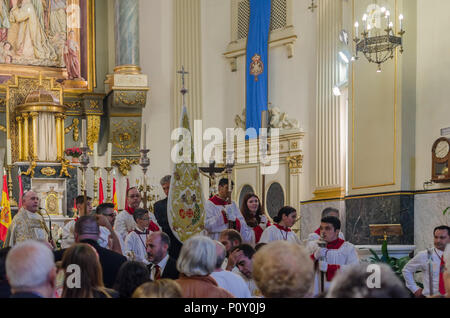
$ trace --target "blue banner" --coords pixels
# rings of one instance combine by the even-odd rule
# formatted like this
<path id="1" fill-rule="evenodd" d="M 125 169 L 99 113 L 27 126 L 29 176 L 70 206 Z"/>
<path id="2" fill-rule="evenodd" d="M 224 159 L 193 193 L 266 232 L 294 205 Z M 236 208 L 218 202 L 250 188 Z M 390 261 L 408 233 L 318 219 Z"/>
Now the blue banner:
<path id="1" fill-rule="evenodd" d="M 250 15 L 249 30 L 247 42 L 246 69 L 246 128 L 255 128 L 258 136 L 261 126 L 261 117 L 262 111 L 268 111 L 268 46 L 271 11 L 271 0 L 250 0 Z"/>

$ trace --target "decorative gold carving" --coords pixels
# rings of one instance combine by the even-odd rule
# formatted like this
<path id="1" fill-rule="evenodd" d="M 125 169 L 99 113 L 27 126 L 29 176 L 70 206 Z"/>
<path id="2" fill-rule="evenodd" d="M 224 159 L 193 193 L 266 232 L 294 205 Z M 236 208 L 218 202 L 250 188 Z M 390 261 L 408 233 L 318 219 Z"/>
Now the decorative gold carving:
<path id="1" fill-rule="evenodd" d="M 6 127 L 1 125 L 0 126 L 0 131 L 2 131 L 6 133 L 7 131 Z"/>
<path id="2" fill-rule="evenodd" d="M 69 160 L 62 158 L 61 161 L 61 165 L 62 167 L 60 172 L 59 177 L 63 177 L 64 176 L 68 178 L 71 178 L 71 176 L 68 171 L 68 167 L 69 168 L 73 169 L 75 167 L 71 165 L 70 164 Z"/>
<path id="3" fill-rule="evenodd" d="M 119 170 L 123 176 L 128 176 L 130 170 L 132 165 L 136 165 L 139 163 L 139 159 L 134 159 L 122 158 L 124 159 L 117 160 L 113 160 L 112 163 L 113 166 L 117 166 L 119 169 Z"/>
<path id="4" fill-rule="evenodd" d="M 298 148 L 298 142 L 297 141 L 293 141 L 291 144 L 291 149 L 293 150 L 297 150 Z"/>
<path id="5" fill-rule="evenodd" d="M 87 118 L 87 128 L 88 130 L 87 135 L 87 139 L 88 145 L 91 150 L 93 150 L 93 145 L 98 142 L 100 129 L 100 123 L 101 117 L 97 115 L 88 115 Z"/>
<path id="6" fill-rule="evenodd" d="M 77 102 L 69 102 L 65 104 L 66 107 L 71 110 L 75 110 L 81 108 L 82 104 L 80 101 L 75 101 Z"/>
<path id="7" fill-rule="evenodd" d="M 73 141 L 78 142 L 79 138 L 79 120 L 78 118 L 74 118 L 72 123 L 69 127 L 65 128 L 65 134 L 67 134 L 71 132 L 73 129 Z"/>
<path id="8" fill-rule="evenodd" d="M 6 99 L 4 98 L 0 98 L 0 106 L 2 107 L 6 106 Z"/>
<path id="9" fill-rule="evenodd" d="M 119 152 L 124 154 L 129 153 L 135 151 L 139 151 L 139 133 L 138 122 L 132 119 L 125 121 L 121 121 L 113 123 L 112 140 L 114 147 L 118 149 Z"/>
<path id="10" fill-rule="evenodd" d="M 138 105 L 144 105 L 146 101 L 146 93 L 144 92 L 137 92 L 133 99 L 133 95 L 128 93 L 122 92 L 118 93 L 116 93 L 116 101 L 115 99 L 116 104 L 122 103 L 129 106 Z"/>
<path id="11" fill-rule="evenodd" d="M 98 100 L 90 100 L 90 108 L 93 109 L 100 109 L 100 105 Z"/>
<path id="12" fill-rule="evenodd" d="M 33 160 L 30 164 L 30 166 L 26 172 L 22 172 L 21 175 L 30 176 L 30 178 L 34 178 L 35 173 L 35 169 L 37 165 L 36 161 Z"/>
<path id="13" fill-rule="evenodd" d="M 135 65 L 121 65 L 114 68 L 114 73 L 117 74 L 138 75 L 141 74 L 141 68 Z"/>
<path id="14" fill-rule="evenodd" d="M 50 167 L 46 167 L 46 168 L 41 169 L 41 173 L 46 176 L 49 177 L 54 176 L 56 174 L 56 170 L 55 169 Z"/>
<path id="15" fill-rule="evenodd" d="M 298 173 L 298 170 L 302 168 L 303 162 L 303 155 L 298 155 L 296 156 L 290 156 L 286 158 L 287 161 L 289 165 L 289 169 L 290 169 L 292 174 Z"/>

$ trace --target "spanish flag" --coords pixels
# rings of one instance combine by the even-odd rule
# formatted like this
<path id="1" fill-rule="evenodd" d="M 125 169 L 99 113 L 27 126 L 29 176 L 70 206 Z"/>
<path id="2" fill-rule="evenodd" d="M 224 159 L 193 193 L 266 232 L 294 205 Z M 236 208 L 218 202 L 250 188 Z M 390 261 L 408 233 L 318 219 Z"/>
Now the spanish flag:
<path id="1" fill-rule="evenodd" d="M 10 204 L 9 199 L 7 183 L 7 176 L 8 175 L 4 174 L 3 179 L 3 186 L 2 193 L 0 217 L 0 240 L 4 242 L 6 238 L 9 226 L 10 226 L 12 221 L 11 214 Z"/>
<path id="2" fill-rule="evenodd" d="M 116 193 L 116 180 L 117 179 L 113 178 L 113 199 L 114 209 L 117 213 L 118 211 L 117 195 Z"/>
<path id="3" fill-rule="evenodd" d="M 103 182 L 103 181 L 101 177 L 99 179 L 99 205 L 103 204 L 104 200 Z"/>

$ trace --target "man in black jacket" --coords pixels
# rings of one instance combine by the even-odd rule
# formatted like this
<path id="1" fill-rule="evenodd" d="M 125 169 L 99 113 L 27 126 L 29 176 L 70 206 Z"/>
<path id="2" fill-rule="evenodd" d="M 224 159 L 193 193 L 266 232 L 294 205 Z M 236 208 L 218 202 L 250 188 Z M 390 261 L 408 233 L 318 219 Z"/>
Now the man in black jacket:
<path id="1" fill-rule="evenodd" d="M 99 238 L 100 232 L 99 226 L 97 218 L 106 218 L 102 215 L 95 216 L 84 216 L 79 218 L 76 223 L 74 231 L 76 243 L 85 243 L 91 245 L 97 251 L 103 272 L 103 280 L 105 287 L 112 289 L 121 265 L 127 261 L 126 257 L 110 250 L 101 247 L 97 242 Z M 65 250 L 60 250 L 55 252 L 55 261 L 61 261 Z"/>
<path id="2" fill-rule="evenodd" d="M 168 220 L 167 210 L 168 198 L 166 198 L 155 203 L 154 208 L 154 213 L 158 223 L 161 227 L 163 232 L 169 236 L 171 242 L 168 253 L 173 258 L 177 261 L 182 245 L 182 244 L 174 235 L 170 227 Z M 170 187 L 171 177 L 169 174 L 161 179 L 160 183 L 166 196 L 168 196 Z"/>
<path id="3" fill-rule="evenodd" d="M 147 266 L 150 272 L 150 279 L 153 281 L 160 279 L 166 278 L 173 279 L 178 279 L 179 273 L 176 267 L 176 261 L 168 254 L 168 250 L 170 246 L 170 238 L 166 233 L 162 232 L 153 232 L 148 236 L 146 244 L 147 248 L 148 260 L 152 263 Z"/>

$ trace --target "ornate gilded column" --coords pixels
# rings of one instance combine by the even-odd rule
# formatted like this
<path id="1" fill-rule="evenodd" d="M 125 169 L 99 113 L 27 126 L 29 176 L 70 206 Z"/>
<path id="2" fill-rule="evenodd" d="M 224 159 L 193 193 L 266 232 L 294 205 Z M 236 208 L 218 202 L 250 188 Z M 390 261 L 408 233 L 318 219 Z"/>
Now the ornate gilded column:
<path id="1" fill-rule="evenodd" d="M 27 113 L 23 113 L 22 116 L 24 121 L 23 128 L 23 152 L 24 160 L 29 160 L 30 153 L 29 148 L 29 114 Z"/>
<path id="2" fill-rule="evenodd" d="M 116 61 L 116 67 L 118 68 L 122 66 L 139 66 L 140 62 L 139 49 L 139 0 L 115 0 L 115 27 Z"/>
<path id="3" fill-rule="evenodd" d="M 23 142 L 22 137 L 23 139 L 23 119 L 21 116 L 17 116 L 16 119 L 18 126 L 18 134 L 19 152 L 19 161 L 23 161 L 25 160 L 24 155 Z"/>
<path id="4" fill-rule="evenodd" d="M 62 137 L 61 133 L 62 129 L 62 114 L 57 114 L 55 115 L 56 125 L 56 132 L 57 150 L 57 156 L 58 160 L 62 158 Z"/>
<path id="5" fill-rule="evenodd" d="M 61 132 L 60 130 L 61 138 L 61 158 L 65 157 L 64 156 L 65 148 L 65 123 L 66 115 L 62 114 L 61 117 Z"/>
<path id="6" fill-rule="evenodd" d="M 38 136 L 38 122 L 37 122 L 39 114 L 36 112 L 31 112 L 30 115 L 32 119 L 32 161 L 36 161 L 38 158 L 37 150 Z"/>
<path id="7" fill-rule="evenodd" d="M 340 82 L 340 66 L 338 58 L 339 48 L 339 33 L 343 28 L 343 7 L 342 0 L 321 0 L 318 9 L 318 25 L 317 54 L 318 61 L 317 72 L 316 141 L 316 188 L 314 194 L 316 199 L 339 198 L 345 196 L 345 159 L 346 129 L 345 106 L 342 98 L 334 96 L 332 88 Z"/>

